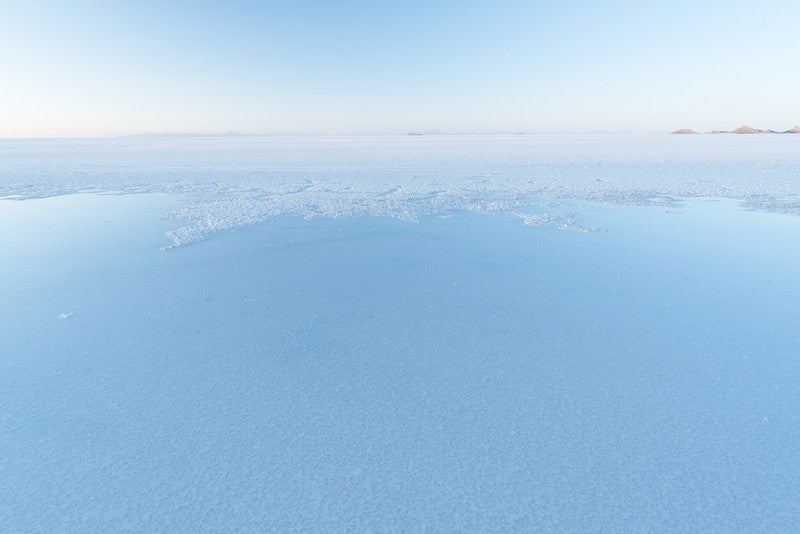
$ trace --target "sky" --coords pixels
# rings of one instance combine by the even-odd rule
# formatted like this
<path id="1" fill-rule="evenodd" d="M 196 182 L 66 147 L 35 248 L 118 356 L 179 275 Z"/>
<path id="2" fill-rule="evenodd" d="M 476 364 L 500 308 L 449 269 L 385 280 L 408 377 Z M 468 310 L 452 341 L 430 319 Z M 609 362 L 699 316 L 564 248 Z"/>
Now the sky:
<path id="1" fill-rule="evenodd" d="M 797 32 L 799 0 L 589 1 L 413 1 L 308 1 L 74 1 L 0 0 L 0 137 L 53 137 L 108 136 L 160 132 L 303 134 L 402 133 L 435 129 L 451 132 L 633 130 L 638 131 L 731 129 L 745 123 L 762 128 L 786 129 L 800 123 L 800 43 Z"/>

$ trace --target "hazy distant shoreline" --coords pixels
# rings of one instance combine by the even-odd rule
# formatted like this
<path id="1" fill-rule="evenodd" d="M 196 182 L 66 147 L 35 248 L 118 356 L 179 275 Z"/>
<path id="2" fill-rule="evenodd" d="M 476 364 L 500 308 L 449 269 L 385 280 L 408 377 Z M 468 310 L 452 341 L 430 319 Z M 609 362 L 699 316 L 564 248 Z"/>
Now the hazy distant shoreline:
<path id="1" fill-rule="evenodd" d="M 718 130 L 713 130 L 705 132 L 707 134 L 800 134 L 800 126 L 796 126 L 786 131 L 766 130 L 757 129 L 747 125 L 743 125 L 731 131 Z M 672 134 L 698 134 L 701 133 L 687 128 L 683 128 L 672 132 Z"/>
<path id="2" fill-rule="evenodd" d="M 800 134 L 800 125 L 786 131 L 764 130 L 743 126 L 730 131 L 716 130 L 701 132 L 685 128 L 674 131 L 662 130 L 590 130 L 560 131 L 474 131 L 455 132 L 439 131 L 383 132 L 347 132 L 327 133 L 319 132 L 297 133 L 262 133 L 214 132 L 205 133 L 197 132 L 154 132 L 116 135 L 56 136 L 34 137 L 0 137 L 0 141 L 21 141 L 26 140 L 35 141 L 79 139 L 120 139 L 181 138 L 281 138 L 328 137 L 332 138 L 363 137 L 463 137 L 477 136 L 486 137 L 496 136 L 500 137 L 521 136 L 599 136 L 604 135 L 613 136 L 636 135 L 686 135 L 743 134 Z"/>

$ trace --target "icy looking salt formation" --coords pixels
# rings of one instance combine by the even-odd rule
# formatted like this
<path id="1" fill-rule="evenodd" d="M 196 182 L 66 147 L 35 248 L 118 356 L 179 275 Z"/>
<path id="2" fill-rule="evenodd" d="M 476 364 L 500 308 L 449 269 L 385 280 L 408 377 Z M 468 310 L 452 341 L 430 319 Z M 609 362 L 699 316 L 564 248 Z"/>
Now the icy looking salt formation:
<path id="1" fill-rule="evenodd" d="M 188 195 L 188 203 L 167 216 L 186 223 L 168 233 L 171 247 L 193 242 L 214 231 L 265 221 L 280 215 L 339 218 L 361 215 L 391 217 L 413 221 L 424 215 L 442 215 L 454 210 L 516 215 L 529 225 L 592 231 L 563 199 L 580 199 L 627 204 L 673 206 L 682 197 L 721 197 L 739 199 L 746 208 L 800 214 L 800 143 L 794 136 L 738 136 L 690 137 L 653 135 L 541 136 L 405 136 L 391 137 L 137 138 L 94 140 L 0 141 L 0 197 L 33 198 L 87 191 L 128 193 L 145 192 L 170 192 Z"/>

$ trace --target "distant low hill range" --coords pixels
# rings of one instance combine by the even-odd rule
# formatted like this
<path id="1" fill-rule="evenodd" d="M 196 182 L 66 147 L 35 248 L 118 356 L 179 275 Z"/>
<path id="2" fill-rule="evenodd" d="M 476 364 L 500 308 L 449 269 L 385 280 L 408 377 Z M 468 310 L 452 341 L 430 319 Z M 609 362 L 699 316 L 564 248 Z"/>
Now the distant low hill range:
<path id="1" fill-rule="evenodd" d="M 705 133 L 710 134 L 800 134 L 800 126 L 796 126 L 789 130 L 781 132 L 773 130 L 762 130 L 751 127 L 747 125 L 743 125 L 731 131 L 713 130 Z M 696 131 L 684 128 L 672 132 L 672 134 L 699 134 Z"/>

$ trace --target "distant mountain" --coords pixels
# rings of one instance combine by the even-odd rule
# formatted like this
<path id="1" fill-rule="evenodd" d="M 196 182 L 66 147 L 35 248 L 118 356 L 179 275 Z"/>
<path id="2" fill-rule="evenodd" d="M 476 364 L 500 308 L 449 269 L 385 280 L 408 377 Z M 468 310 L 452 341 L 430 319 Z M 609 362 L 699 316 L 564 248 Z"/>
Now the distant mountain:
<path id="1" fill-rule="evenodd" d="M 792 130 L 785 132 L 778 132 L 774 130 L 763 130 L 757 129 L 747 125 L 743 125 L 731 131 L 713 130 L 705 133 L 710 134 L 765 134 L 788 133 L 800 133 L 800 127 L 796 127 Z"/>
<path id="2" fill-rule="evenodd" d="M 761 131 L 747 125 L 743 125 L 733 130 L 731 133 L 738 134 L 756 134 L 761 133 Z"/>
<path id="3" fill-rule="evenodd" d="M 800 126 L 795 126 L 795 127 L 791 129 L 784 132 L 782 133 L 791 134 L 800 134 Z"/>
<path id="4" fill-rule="evenodd" d="M 672 134 L 697 134 L 699 133 L 695 131 L 690 129 L 684 128 L 672 132 Z"/>
<path id="5" fill-rule="evenodd" d="M 737 134 L 752 134 L 773 133 L 777 133 L 772 130 L 762 130 L 756 129 L 747 125 L 743 125 L 738 128 L 734 129 L 732 133 Z"/>
<path id="6" fill-rule="evenodd" d="M 421 131 L 413 131 L 408 133 L 408 135 L 416 136 L 427 135 L 448 135 L 448 132 L 438 129 L 428 129 Z"/>

